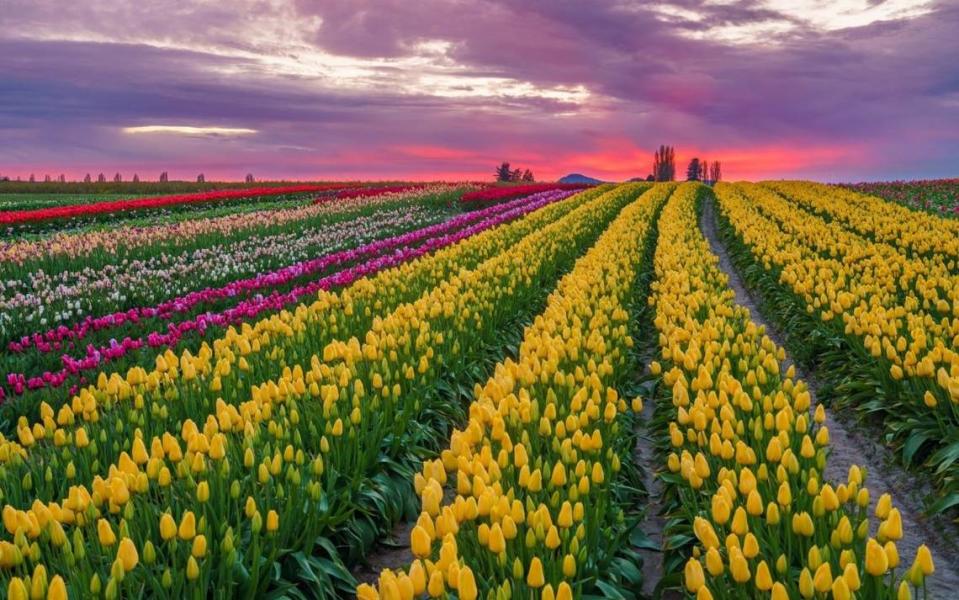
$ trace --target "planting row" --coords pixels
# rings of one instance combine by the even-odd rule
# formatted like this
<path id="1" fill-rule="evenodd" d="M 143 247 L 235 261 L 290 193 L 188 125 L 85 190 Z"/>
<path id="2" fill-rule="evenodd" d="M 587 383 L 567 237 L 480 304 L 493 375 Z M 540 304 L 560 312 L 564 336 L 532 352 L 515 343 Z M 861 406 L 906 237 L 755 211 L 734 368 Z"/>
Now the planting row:
<path id="1" fill-rule="evenodd" d="M 697 184 L 683 184 L 663 211 L 655 260 L 656 280 L 653 285 L 654 323 L 658 334 L 659 360 L 651 364 L 651 372 L 660 376 L 665 390 L 656 417 L 657 430 L 664 433 L 668 473 L 664 478 L 670 519 L 666 534 L 672 554 L 666 565 L 682 561 L 684 588 L 700 600 L 711 598 L 909 598 L 913 590 L 924 594 L 925 578 L 935 570 L 928 548 L 920 546 L 916 556 L 900 556 L 896 544 L 904 535 L 901 516 L 886 493 L 879 499 L 873 516 L 869 514 L 870 492 L 865 485 L 868 474 L 854 464 L 843 481 L 826 481 L 824 474 L 829 457 L 829 431 L 822 424 L 826 416 L 821 405 L 812 410 L 807 385 L 782 365 L 786 354 L 750 318 L 749 311 L 734 302 L 734 294 L 697 224 L 697 202 L 708 190 Z"/>
<path id="2" fill-rule="evenodd" d="M 842 406 L 851 406 L 867 415 L 881 415 L 888 438 L 907 464 L 923 465 L 944 493 L 934 499 L 931 511 L 937 512 L 959 503 L 959 481 L 956 460 L 959 455 L 959 358 L 954 337 L 959 329 L 955 299 L 959 289 L 954 261 L 944 249 L 956 242 L 947 227 L 938 228 L 940 241 L 931 253 L 912 256 L 898 246 L 909 243 L 909 237 L 892 245 L 872 240 L 842 226 L 838 220 L 827 221 L 803 209 L 800 202 L 751 184 L 717 186 L 717 196 L 727 237 L 752 284 L 762 289 L 773 314 L 782 320 L 794 340 L 803 340 L 801 358 L 819 366 L 819 371 L 833 383 L 835 401 Z M 930 217 L 920 213 L 911 213 L 921 222 Z M 904 222 L 911 216 L 899 215 Z"/>
<path id="3" fill-rule="evenodd" d="M 188 253 L 199 249 L 224 247 L 241 240 L 276 235 L 289 235 L 336 220 L 344 220 L 371 213 L 377 209 L 413 203 L 436 208 L 449 204 L 467 188 L 442 185 L 404 193 L 331 200 L 321 204 L 275 209 L 263 209 L 245 213 L 236 212 L 205 218 L 164 222 L 141 227 L 121 227 L 56 234 L 37 239 L 13 239 L 0 242 L 0 280 L 8 287 L 16 281 L 30 281 L 40 270 L 51 276 L 61 272 L 106 268 L 122 264 L 126 261 L 148 260 L 158 256 Z"/>
<path id="4" fill-rule="evenodd" d="M 14 558 L 0 570 L 3 584 L 27 586 L 59 576 L 72 596 L 93 593 L 251 597 L 306 581 L 322 597 L 352 583 L 336 557 L 355 553 L 363 531 L 396 517 L 409 484 L 398 473 L 430 445 L 455 406 L 455 387 L 476 378 L 484 358 L 504 352 L 504 338 L 542 299 L 555 279 L 632 198 L 627 194 L 599 190 L 548 206 L 522 219 L 359 282 L 341 294 L 323 293 L 318 301 L 255 327 L 247 327 L 196 355 L 159 356 L 155 372 L 132 371 L 127 382 L 115 374 L 58 409 L 42 408 L 43 423 L 19 428 L 20 444 L 4 443 L 4 472 L 6 497 L 4 555 Z"/>
<path id="5" fill-rule="evenodd" d="M 18 396 L 26 391 L 56 388 L 68 382 L 85 383 L 88 374 L 108 362 L 121 373 L 135 366 L 152 366 L 157 352 L 183 345 L 196 351 L 200 341 L 222 333 L 226 327 L 249 321 L 261 314 L 285 310 L 319 291 L 346 285 L 388 267 L 399 264 L 523 215 L 569 195 L 565 192 L 536 195 L 526 200 L 494 207 L 472 214 L 463 215 L 445 222 L 321 257 L 248 280 L 239 281 L 217 289 L 208 289 L 142 312 L 132 311 L 91 321 L 90 325 L 99 329 L 97 337 L 106 337 L 116 333 L 115 327 L 124 332 L 135 331 L 139 337 L 124 337 L 122 342 L 111 341 L 99 347 L 89 344 L 85 354 L 77 360 L 65 354 L 58 358 L 48 350 L 53 343 L 86 333 L 86 329 L 70 330 L 63 328 L 50 331 L 23 357 L 11 357 L 33 365 L 45 358 L 62 361 L 64 367 L 32 376 L 17 371 L 9 372 L 6 377 L 9 390 Z M 193 305 L 210 302 L 227 308 L 217 312 L 195 310 Z M 248 295 L 265 287 L 271 293 Z M 36 398 L 26 401 L 28 407 L 36 404 Z"/>
<path id="6" fill-rule="evenodd" d="M 859 193 L 876 196 L 914 208 L 931 211 L 943 215 L 954 215 L 959 209 L 959 179 L 941 179 L 934 180 L 899 181 L 883 182 L 866 182 L 855 184 L 844 184 L 844 187 Z"/>
<path id="7" fill-rule="evenodd" d="M 140 198 L 65 205 L 24 210 L 0 211 L 0 227 L 13 228 L 19 231 L 22 227 L 48 222 L 61 222 L 67 220 L 114 218 L 135 212 L 180 207 L 189 207 L 217 202 L 246 200 L 265 197 L 279 198 L 297 195 L 302 196 L 340 190 L 355 184 L 333 183 L 329 184 L 318 184 L 221 190 L 184 194 L 157 196 Z"/>
<path id="8" fill-rule="evenodd" d="M 654 218 L 672 187 L 658 186 L 627 207 L 552 293 L 542 314 L 527 328 L 517 355 L 497 365 L 491 379 L 475 388 L 467 425 L 453 432 L 448 447 L 437 460 L 427 461 L 414 481 L 423 507 L 410 536 L 414 561 L 407 570 L 382 572 L 375 588 L 366 584 L 357 588 L 359 598 L 411 598 L 415 595 L 502 598 L 573 598 L 591 592 L 637 589 L 639 583 L 628 543 L 636 512 L 641 512 L 633 485 L 635 468 L 631 461 L 633 414 L 641 408 L 641 399 L 621 397 L 619 390 L 633 369 L 631 319 L 634 288 L 652 236 Z M 639 186 L 624 186 L 614 193 L 634 195 Z M 446 486 L 456 495 L 444 502 Z"/>

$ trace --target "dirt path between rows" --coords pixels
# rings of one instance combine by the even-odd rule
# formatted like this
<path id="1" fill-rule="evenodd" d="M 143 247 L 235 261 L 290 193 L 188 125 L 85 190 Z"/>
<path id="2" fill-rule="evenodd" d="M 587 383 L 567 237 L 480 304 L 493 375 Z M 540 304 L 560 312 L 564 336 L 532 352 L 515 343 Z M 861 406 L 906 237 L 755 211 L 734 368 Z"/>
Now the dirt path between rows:
<path id="1" fill-rule="evenodd" d="M 933 492 L 930 482 L 920 474 L 908 472 L 896 463 L 892 451 L 880 443 L 882 434 L 877 428 L 855 422 L 849 415 L 827 410 L 826 424 L 830 435 L 830 454 L 825 476 L 828 481 L 845 481 L 850 465 L 857 464 L 865 468 L 868 474 L 866 484 L 871 494 L 871 514 L 880 495 L 887 492 L 893 496 L 893 505 L 900 509 L 905 537 L 897 543 L 901 559 L 900 573 L 911 564 L 919 545 L 925 543 L 932 552 L 936 568 L 935 574 L 926 581 L 930 598 L 959 598 L 959 527 L 940 517 L 924 517 L 922 499 Z M 767 334 L 779 345 L 785 347 L 783 334 L 763 317 L 754 298 L 741 279 L 718 236 L 714 202 L 711 198 L 704 200 L 700 227 L 712 250 L 719 258 L 721 267 L 729 277 L 729 285 L 734 290 L 737 303 L 749 309 L 753 321 L 765 326 Z M 814 373 L 807 371 L 795 363 L 797 376 L 808 384 L 814 408 L 817 403 L 818 384 Z M 782 368 L 787 368 L 794 363 L 788 356 Z"/>
<path id="2" fill-rule="evenodd" d="M 659 549 L 663 549 L 663 535 L 666 519 L 662 514 L 664 508 L 661 501 L 663 492 L 661 481 L 656 477 L 661 461 L 656 452 L 655 445 L 648 429 L 655 412 L 655 398 L 645 398 L 641 415 L 640 432 L 634 450 L 637 462 L 643 467 L 643 480 L 648 495 L 647 500 L 645 517 L 639 527 Z M 639 548 L 638 552 L 643 560 L 642 564 L 643 578 L 642 593 L 648 597 L 652 597 L 655 589 L 664 575 L 663 553 Z M 656 358 L 655 349 L 650 347 L 643 355 L 644 371 L 648 372 L 648 364 Z M 679 594 L 671 592 L 663 595 L 664 598 L 680 598 Z"/>

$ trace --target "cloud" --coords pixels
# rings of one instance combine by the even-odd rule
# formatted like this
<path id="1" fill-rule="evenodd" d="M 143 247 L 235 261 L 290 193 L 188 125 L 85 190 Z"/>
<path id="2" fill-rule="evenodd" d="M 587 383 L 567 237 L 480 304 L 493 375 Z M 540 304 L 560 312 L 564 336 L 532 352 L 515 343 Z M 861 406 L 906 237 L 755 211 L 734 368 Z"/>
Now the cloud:
<path id="1" fill-rule="evenodd" d="M 308 0 L 243 0 L 231 4 L 92 0 L 79 5 L 53 1 L 8 0 L 0 43 L 0 130 L 4 134 L 0 163 L 6 171 L 166 170 L 183 169 L 188 177 L 200 169 L 235 178 L 251 170 L 263 176 L 488 176 L 490 165 L 502 160 L 530 166 L 541 177 L 586 170 L 610 179 L 646 174 L 651 150 L 660 143 L 675 143 L 683 157 L 697 153 L 725 160 L 730 177 L 806 176 L 823 178 L 955 175 L 948 158 L 959 150 L 959 133 L 946 125 L 959 118 L 959 70 L 951 57 L 959 55 L 959 8 L 950 2 L 842 0 L 825 9 L 822 0 L 677 1 L 652 3 L 600 0 L 586 4 L 569 0 Z M 123 128 L 177 127 L 182 135 L 129 135 Z M 250 129 L 257 134 L 227 135 L 230 129 Z"/>

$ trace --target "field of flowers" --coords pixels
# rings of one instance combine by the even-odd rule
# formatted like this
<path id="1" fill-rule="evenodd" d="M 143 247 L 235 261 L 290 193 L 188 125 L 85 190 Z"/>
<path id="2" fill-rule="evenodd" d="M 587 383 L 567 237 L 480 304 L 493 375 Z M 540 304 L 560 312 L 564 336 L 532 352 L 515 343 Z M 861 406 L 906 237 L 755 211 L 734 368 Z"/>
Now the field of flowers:
<path id="1" fill-rule="evenodd" d="M 853 191 L 808 182 L 640 184 L 581 187 L 552 185 L 407 184 L 299 190 L 287 202 L 260 202 L 254 190 L 205 192 L 216 212 L 183 208 L 194 200 L 150 199 L 150 205 L 181 207 L 141 225 L 124 218 L 142 210 L 138 204 L 59 215 L 28 234 L 10 232 L 0 246 L 0 588 L 12 598 L 269 598 L 632 599 L 666 591 L 692 598 L 938 598 L 959 576 L 959 561 L 924 522 L 929 513 L 954 517 L 959 501 L 959 311 L 958 222 Z M 935 490 L 921 507 L 833 439 L 834 412 L 859 416 L 888 453 Z M 762 316 L 741 303 L 732 277 L 761 299 Z M 724 254 L 720 257 L 701 221 L 714 212 Z M 792 358 L 816 375 L 814 381 L 798 374 Z"/>
<path id="2" fill-rule="evenodd" d="M 843 184 L 843 187 L 862 194 L 867 194 L 903 204 L 909 207 L 926 210 L 943 215 L 954 215 L 959 213 L 959 179 L 941 179 L 937 180 L 925 180 L 882 182 L 867 182 L 852 184 Z"/>

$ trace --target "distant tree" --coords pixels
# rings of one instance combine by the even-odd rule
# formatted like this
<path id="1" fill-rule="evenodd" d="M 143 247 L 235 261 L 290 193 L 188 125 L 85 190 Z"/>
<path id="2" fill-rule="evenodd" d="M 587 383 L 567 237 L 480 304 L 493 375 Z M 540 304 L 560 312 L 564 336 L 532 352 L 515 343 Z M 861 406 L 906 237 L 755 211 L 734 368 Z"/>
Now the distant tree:
<path id="1" fill-rule="evenodd" d="M 531 170 L 527 168 L 524 172 L 522 177 L 522 181 L 527 182 L 534 182 L 535 180 L 534 175 Z"/>
<path id="2" fill-rule="evenodd" d="M 650 174 L 646 176 L 645 181 L 650 182 L 654 182 L 655 180 L 655 178 L 653 174 Z"/>
<path id="3" fill-rule="evenodd" d="M 18 182 L 21 182 L 21 176 L 18 175 L 16 178 L 17 183 Z"/>
<path id="4" fill-rule="evenodd" d="M 714 161 L 710 166 L 710 174 L 709 178 L 711 182 L 715 183 L 721 180 L 721 163 L 718 161 Z"/>
<path id="5" fill-rule="evenodd" d="M 196 178 L 197 183 L 204 183 L 205 181 L 205 177 L 203 173 L 199 173 L 201 174 L 198 174 L 197 179 Z"/>
<path id="6" fill-rule="evenodd" d="M 92 179 L 90 173 L 87 173 L 84 178 L 84 183 L 91 183 Z"/>
<path id="7" fill-rule="evenodd" d="M 510 181 L 512 172 L 510 169 L 510 162 L 503 162 L 500 166 L 496 168 L 495 173 L 496 180 L 500 182 L 506 182 Z"/>
<path id="8" fill-rule="evenodd" d="M 522 178 L 522 170 L 518 168 L 512 171 L 511 172 L 510 177 L 510 181 L 515 182 L 519 182 Z"/>
<path id="9" fill-rule="evenodd" d="M 160 174 L 159 179 L 160 182 L 167 182 L 168 180 L 168 173 L 165 171 Z"/>
<path id="10" fill-rule="evenodd" d="M 65 175 L 64 174 L 60 174 L 58 181 L 61 183 L 65 183 L 66 181 Z"/>
<path id="11" fill-rule="evenodd" d="M 700 160 L 699 171 L 699 180 L 704 182 L 708 182 L 709 178 L 708 177 L 708 169 L 709 163 L 706 159 Z"/>
<path id="12" fill-rule="evenodd" d="M 53 181 L 50 175 L 46 173 L 45 177 L 44 182 L 48 183 Z"/>
<path id="13" fill-rule="evenodd" d="M 105 176 L 102 172 L 98 175 L 97 182 L 100 183 L 104 183 L 106 182 L 106 178 Z"/>
<path id="14" fill-rule="evenodd" d="M 135 173 L 133 176 L 132 181 L 135 183 L 139 183 L 140 181 L 138 174 Z"/>
<path id="15" fill-rule="evenodd" d="M 35 175 L 32 172 L 29 177 L 29 182 L 31 183 L 35 183 L 36 181 Z"/>
<path id="16" fill-rule="evenodd" d="M 120 173 L 118 172 L 117 172 L 114 177 L 113 180 L 114 182 L 118 182 L 116 183 L 122 182 L 122 177 Z"/>
<path id="17" fill-rule="evenodd" d="M 687 170 L 687 181 L 700 181 L 700 162 L 699 158 L 693 158 L 689 163 Z"/>
<path id="18" fill-rule="evenodd" d="M 654 155 L 653 172 L 656 181 L 673 181 L 675 178 L 675 165 L 674 148 L 671 146 L 661 145 Z"/>
<path id="19" fill-rule="evenodd" d="M 254 177 L 252 173 L 248 173 L 245 178 L 246 183 L 252 183 L 255 181 Z"/>

